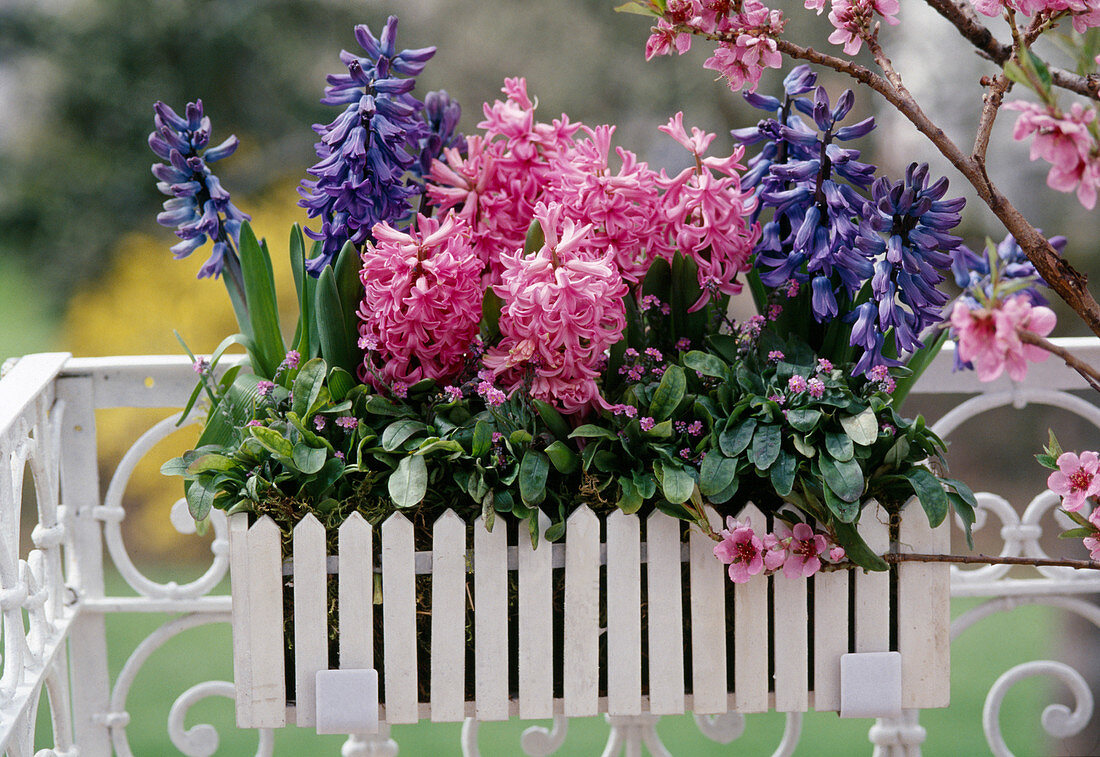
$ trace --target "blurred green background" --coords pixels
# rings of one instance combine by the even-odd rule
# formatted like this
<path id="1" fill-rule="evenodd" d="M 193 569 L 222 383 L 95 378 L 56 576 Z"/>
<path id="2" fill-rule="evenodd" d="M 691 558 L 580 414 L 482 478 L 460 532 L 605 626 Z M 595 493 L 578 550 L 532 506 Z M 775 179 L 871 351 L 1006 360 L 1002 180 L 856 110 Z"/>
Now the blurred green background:
<path id="1" fill-rule="evenodd" d="M 681 109 L 686 123 L 719 133 L 714 151 L 730 148 L 726 130 L 754 123 L 760 116 L 701 65 L 709 50 L 644 62 L 647 20 L 613 12 L 614 0 L 440 0 L 345 2 L 338 0 L 0 0 L 0 357 L 58 349 L 84 356 L 181 352 L 171 330 L 177 329 L 195 351 L 208 351 L 235 328 L 221 284 L 193 278 L 205 254 L 176 263 L 167 252 L 175 237 L 153 221 L 162 201 L 148 169 L 154 158 L 146 144 L 155 99 L 179 108 L 201 97 L 213 122 L 215 143 L 235 132 L 242 146 L 217 172 L 237 205 L 253 216 L 257 232 L 271 241 L 285 306 L 294 300 L 284 255 L 289 224 L 306 221 L 293 189 L 314 161 L 312 123 L 332 120 L 335 110 L 319 105 L 325 74 L 339 71 L 338 50 L 356 48 L 351 26 L 365 22 L 378 31 L 389 13 L 400 14 L 399 47 L 439 46 L 416 91 L 445 88 L 465 107 L 461 130 L 474 131 L 483 102 L 496 98 L 505 76 L 524 76 L 545 120 L 566 111 L 574 121 L 618 124 L 617 140 L 657 167 L 678 168 L 678 147 L 655 128 Z M 1025 607 L 1000 621 L 985 621 L 955 645 L 954 707 L 922 718 L 930 732 L 926 755 L 980 754 L 985 750 L 979 715 L 984 692 L 1000 672 L 1050 646 L 1081 648 L 1052 612 Z M 934 119 L 960 144 L 969 144 L 980 105 L 979 77 L 989 69 L 921 2 L 904 6 L 901 26 L 884 31 L 886 48 Z M 173 754 L 163 725 L 172 700 L 193 682 L 230 676 L 228 629 L 212 627 L 188 632 L 157 653 L 141 673 L 128 704 L 133 714 L 128 733 L 136 755 Z M 150 574 L 176 580 L 206 553 L 205 541 L 176 535 L 166 517 L 178 485 L 157 475 L 158 462 L 194 440 L 186 430 L 145 458 L 126 493 L 128 549 Z M 1001 118 L 995 131 L 991 176 L 1048 234 L 1073 232 L 1066 254 L 1080 268 L 1100 276 L 1097 216 L 1044 186 L 1046 166 L 1028 163 L 1026 145 L 1011 143 L 1011 119 Z M 997 414 L 951 455 L 956 475 L 1019 492 L 1023 502 L 1041 488 L 1042 470 L 1029 461 L 1058 417 L 1034 411 Z M 928 160 L 970 199 L 962 230 L 971 247 L 1004 233 L 958 177 L 908 124 L 859 91 L 857 108 L 878 115 L 880 127 L 864 145 L 865 157 L 897 177 L 912 160 Z M 1014 688 L 1002 715 L 1010 745 L 1021 756 L 1082 747 L 1044 742 L 1037 724 L 1041 708 L 1064 693 L 1038 679 Z M 702 740 L 689 719 L 666 719 L 659 731 L 676 754 L 769 753 L 780 740 L 782 717 L 751 717 L 745 739 L 722 749 Z M 869 750 L 865 722 L 809 715 L 800 753 L 845 755 Z M 103 410 L 98 419 L 103 481 L 136 436 L 162 413 Z M 422 726 L 396 730 L 403 754 L 457 754 L 457 727 Z M 109 616 L 113 673 L 160 617 Z M 791 34 L 827 49 L 828 24 L 792 1 L 776 4 L 789 12 Z M 563 754 L 593 754 L 602 748 L 606 727 L 598 721 L 573 726 Z M 481 741 L 486 755 L 516 755 L 520 724 L 484 726 Z M 340 743 L 289 729 L 278 736 L 276 754 L 309 754 L 319 745 L 335 753 Z M 193 722 L 229 723 L 231 708 L 226 702 L 205 702 L 193 709 Z M 251 751 L 252 736 L 223 727 L 222 755 Z M 1065 447 L 1095 438 L 1095 431 L 1067 421 Z M 1085 333 L 1063 310 L 1058 336 Z M 849 82 L 821 71 L 834 99 Z M 774 91 L 783 73 L 768 72 L 760 92 Z M 951 60 L 951 86 L 944 86 L 942 60 Z M 1050 46 L 1044 51 L 1063 66 L 1066 60 Z M 919 406 L 935 415 L 943 405 Z"/>

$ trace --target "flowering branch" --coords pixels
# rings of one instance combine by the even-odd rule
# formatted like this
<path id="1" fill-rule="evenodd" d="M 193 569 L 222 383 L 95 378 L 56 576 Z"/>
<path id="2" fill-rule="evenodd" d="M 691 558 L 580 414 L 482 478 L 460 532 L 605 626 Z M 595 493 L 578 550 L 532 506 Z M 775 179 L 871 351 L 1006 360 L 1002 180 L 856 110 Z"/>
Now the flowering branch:
<path id="1" fill-rule="evenodd" d="M 969 2 L 958 2 L 954 0 L 924 0 L 927 4 L 953 25 L 978 51 L 983 56 L 1001 66 L 1012 57 L 1012 46 L 999 42 L 989 29 L 983 24 Z M 1060 68 L 1050 67 L 1050 72 L 1053 85 L 1093 99 L 1100 99 L 1100 75 L 1092 74 L 1081 76 Z"/>
<path id="2" fill-rule="evenodd" d="M 963 152 L 923 111 L 908 91 L 895 88 L 887 79 L 854 62 L 798 45 L 784 38 L 776 38 L 777 49 L 790 57 L 825 66 L 846 74 L 880 94 L 915 126 L 964 176 L 974 187 L 977 193 L 1015 238 L 1042 277 L 1077 314 L 1093 333 L 1100 336 L 1100 306 L 1088 291 L 1087 278 L 1059 256 L 1047 240 L 997 188 L 987 176 L 981 163 Z"/>
<path id="3" fill-rule="evenodd" d="M 1079 373 L 1089 385 L 1093 389 L 1100 391 L 1100 372 L 1078 358 L 1064 348 L 1027 329 L 1017 328 L 1017 335 L 1020 341 L 1043 349 L 1061 358 L 1067 366 Z"/>
<path id="4" fill-rule="evenodd" d="M 914 562 L 944 562 L 961 564 L 1014 565 L 1024 565 L 1036 567 L 1071 567 L 1075 569 L 1085 569 L 1100 570 L 1100 562 L 1091 560 L 988 556 L 984 555 L 949 555 L 914 553 L 889 553 L 882 556 L 883 560 L 889 563 Z"/>

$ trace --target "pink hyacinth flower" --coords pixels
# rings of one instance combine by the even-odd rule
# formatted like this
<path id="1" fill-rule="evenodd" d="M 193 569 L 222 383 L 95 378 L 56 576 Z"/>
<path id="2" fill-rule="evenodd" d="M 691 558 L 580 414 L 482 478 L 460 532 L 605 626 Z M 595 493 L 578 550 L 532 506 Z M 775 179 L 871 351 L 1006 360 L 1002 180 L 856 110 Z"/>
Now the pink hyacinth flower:
<path id="1" fill-rule="evenodd" d="M 521 250 L 501 257 L 503 268 L 501 283 L 493 288 L 503 302 L 499 324 L 503 339 L 486 353 L 482 363 L 506 384 L 509 393 L 523 384 L 525 369 L 532 369 L 531 396 L 557 405 L 567 413 L 577 413 L 593 407 L 609 407 L 600 395 L 595 382 L 605 351 L 620 340 L 626 323 L 624 299 L 629 288 L 616 269 L 612 250 L 597 259 L 587 259 L 589 225 L 579 226 L 561 215 L 561 205 L 536 205 L 536 217 L 542 227 L 546 244 L 529 257 Z"/>
<path id="2" fill-rule="evenodd" d="M 1100 493 L 1100 459 L 1095 451 L 1085 451 L 1079 456 L 1071 452 L 1065 452 L 1057 458 L 1058 470 L 1050 474 L 1047 481 L 1048 488 L 1062 497 L 1062 508 L 1068 511 L 1078 511 L 1089 497 Z"/>
<path id="3" fill-rule="evenodd" d="M 756 536 L 748 520 L 743 524 L 731 517 L 727 517 L 727 528 L 720 532 L 721 541 L 714 547 L 714 556 L 728 566 L 728 573 L 731 581 L 735 583 L 746 583 L 751 576 L 759 574 L 764 569 L 763 556 L 763 546 L 760 538 Z"/>
<path id="4" fill-rule="evenodd" d="M 384 223 L 374 226 L 375 243 L 368 243 L 362 257 L 361 279 L 365 291 L 359 311 L 361 343 L 377 343 L 377 349 L 366 354 L 359 378 L 377 384 L 413 384 L 425 378 L 444 380 L 454 377 L 463 366 L 467 350 L 478 333 L 483 295 L 480 280 L 482 265 L 471 245 L 467 223 L 450 211 L 442 221 L 418 215 L 414 227 L 403 233 Z"/>

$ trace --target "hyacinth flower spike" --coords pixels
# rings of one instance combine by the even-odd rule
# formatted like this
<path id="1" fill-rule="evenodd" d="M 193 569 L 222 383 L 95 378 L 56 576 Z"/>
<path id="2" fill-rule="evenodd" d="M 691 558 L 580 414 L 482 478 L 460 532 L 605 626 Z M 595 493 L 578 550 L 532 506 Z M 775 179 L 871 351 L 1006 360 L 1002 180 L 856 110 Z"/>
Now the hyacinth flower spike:
<path id="1" fill-rule="evenodd" d="M 175 228 L 176 235 L 182 240 L 170 249 L 176 259 L 185 258 L 211 240 L 213 252 L 200 269 L 198 277 L 219 277 L 223 272 L 236 310 L 247 313 L 238 247 L 241 223 L 251 219 L 232 204 L 230 196 L 208 165 L 233 154 L 239 143 L 235 135 L 216 146 L 208 147 L 212 131 L 210 118 L 204 115 L 202 100 L 188 103 L 182 117 L 162 101 L 154 104 L 154 130 L 147 140 L 154 153 L 167 163 L 153 163 L 152 173 L 158 179 L 157 190 L 170 197 L 156 220 L 162 225 Z"/>
<path id="2" fill-rule="evenodd" d="M 321 219 L 320 231 L 306 230 L 308 236 L 323 243 L 320 255 L 307 261 L 307 268 L 315 277 L 334 260 L 347 240 L 359 246 L 370 240 L 371 229 L 378 223 L 395 223 L 412 216 L 412 199 L 420 192 L 405 181 L 406 173 L 420 166 L 417 155 L 434 134 L 424 118 L 423 104 L 411 95 L 415 78 L 435 52 L 434 47 L 396 51 L 397 16 L 390 16 L 378 38 L 364 25 L 355 27 L 356 40 L 366 53 L 365 57 L 342 51 L 340 57 L 348 73 L 330 75 L 322 104 L 346 106 L 343 112 L 330 124 L 313 126 L 321 139 L 315 146 L 318 161 L 308 172 L 315 178 L 301 182 L 299 203 L 311 218 Z M 446 103 L 439 104 L 441 127 L 457 119 Z"/>

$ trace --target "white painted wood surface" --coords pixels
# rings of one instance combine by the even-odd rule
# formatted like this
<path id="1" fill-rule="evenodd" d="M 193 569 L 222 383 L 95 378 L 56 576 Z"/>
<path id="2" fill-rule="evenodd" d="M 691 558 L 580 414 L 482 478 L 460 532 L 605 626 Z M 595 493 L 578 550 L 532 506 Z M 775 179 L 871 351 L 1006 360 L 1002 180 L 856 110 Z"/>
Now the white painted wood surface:
<path id="1" fill-rule="evenodd" d="M 774 643 L 774 679 L 775 709 L 781 712 L 805 712 L 808 708 L 808 641 L 807 580 L 799 576 L 788 578 L 780 571 L 771 578 L 774 598 L 773 616 L 775 633 Z"/>
<path id="2" fill-rule="evenodd" d="M 339 567 L 338 581 L 339 637 L 340 669 L 374 669 L 374 629 L 373 622 L 374 606 L 373 535 L 372 526 L 357 512 L 349 516 L 340 527 L 338 533 Z"/>
<path id="3" fill-rule="evenodd" d="M 908 709 L 946 707 L 950 699 L 950 565 L 945 563 L 902 562 L 898 567 L 898 648 L 902 656 L 902 707 Z M 950 554 L 950 515 L 938 528 L 932 529 L 918 503 L 912 502 L 905 511 L 900 528 L 900 552 L 935 554 Z"/>
<path id="4" fill-rule="evenodd" d="M 229 517 L 228 524 L 230 547 L 230 572 L 233 614 L 232 621 L 233 666 L 236 691 L 235 705 L 238 727 L 246 727 L 252 720 L 251 615 L 248 609 L 250 552 L 248 546 L 248 513 L 238 513 Z"/>
<path id="5" fill-rule="evenodd" d="M 314 725 L 316 718 L 316 673 L 328 669 L 328 605 L 325 527 L 311 514 L 307 514 L 293 530 L 293 546 L 294 575 L 293 584 L 295 695 L 296 724 L 301 727 Z"/>
<path id="6" fill-rule="evenodd" d="M 396 512 L 382 524 L 383 644 L 385 661 L 396 661 L 384 665 L 385 718 L 390 724 L 415 723 L 418 719 L 418 708 L 416 612 L 413 526 L 403 514 Z"/>
<path id="7" fill-rule="evenodd" d="M 889 652 L 890 632 L 889 573 L 885 571 L 870 571 L 856 570 L 855 604 L 855 652 Z M 889 516 L 879 504 L 872 502 L 865 506 L 861 515 L 859 530 L 871 550 L 878 554 L 884 554 L 889 548 Z"/>
<path id="8" fill-rule="evenodd" d="M 481 516 L 474 522 L 474 574 L 475 700 L 475 714 L 478 720 L 506 720 L 509 716 L 508 674 L 511 664 L 508 642 L 508 627 L 510 622 L 508 608 L 508 586 L 507 531 L 506 524 L 498 519 L 492 532 L 485 529 L 485 517 Z"/>
<path id="9" fill-rule="evenodd" d="M 607 519 L 607 588 L 608 714 L 612 716 L 640 715 L 642 710 L 641 697 L 641 579 L 640 524 L 636 515 L 628 515 L 617 509 Z"/>
<path id="10" fill-rule="evenodd" d="M 728 708 L 726 632 L 725 621 L 725 584 L 728 579 L 725 567 L 715 557 L 713 552 L 715 541 L 693 526 L 689 538 L 689 554 L 691 641 L 693 709 L 696 714 L 714 714 L 726 712 Z M 713 509 L 708 507 L 706 511 L 712 528 L 716 531 L 722 529 L 721 519 Z"/>
<path id="11" fill-rule="evenodd" d="M 286 726 L 286 688 L 284 674 L 284 649 L 283 586 L 281 550 L 281 534 L 276 524 L 266 515 L 256 521 L 249 530 L 248 541 L 249 560 L 246 611 L 249 615 L 249 658 L 251 662 L 251 720 L 241 727 L 258 728 L 276 728 Z"/>
<path id="12" fill-rule="evenodd" d="M 849 651 L 849 593 L 850 571 L 842 570 L 828 573 L 818 573 L 813 577 L 814 627 L 814 709 L 818 711 L 840 711 L 840 658 Z"/>
<path id="13" fill-rule="evenodd" d="M 734 587 L 734 638 L 735 642 L 734 673 L 735 706 L 737 711 L 746 713 L 766 711 L 769 707 L 768 652 L 768 581 L 760 575 Z M 743 522 L 748 521 L 757 532 L 766 532 L 766 520 L 762 512 L 750 502 L 740 514 L 739 519 Z"/>
<path id="14" fill-rule="evenodd" d="M 453 510 L 449 509 L 435 523 L 433 529 L 433 559 L 431 605 L 431 655 L 430 688 L 431 720 L 437 722 L 458 722 L 465 718 L 465 676 L 466 620 L 466 525 Z"/>
<path id="15" fill-rule="evenodd" d="M 574 510 L 567 521 L 566 538 L 563 649 L 563 711 L 566 716 L 590 716 L 598 713 L 599 684 L 600 534 L 600 520 L 586 504 Z"/>
<path id="16" fill-rule="evenodd" d="M 551 558 L 551 551 L 543 536 L 550 520 L 540 511 L 538 517 L 539 542 L 544 548 L 534 549 L 530 538 L 528 520 L 519 523 L 518 552 L 519 647 L 518 654 L 519 693 L 519 716 L 524 719 L 545 718 L 553 716 L 553 662 L 554 656 L 552 624 L 552 596 L 553 592 Z"/>
<path id="17" fill-rule="evenodd" d="M 656 715 L 679 714 L 684 712 L 684 680 L 683 621 L 680 521 L 655 510 L 647 519 L 647 553 L 648 651 L 649 711 Z"/>

